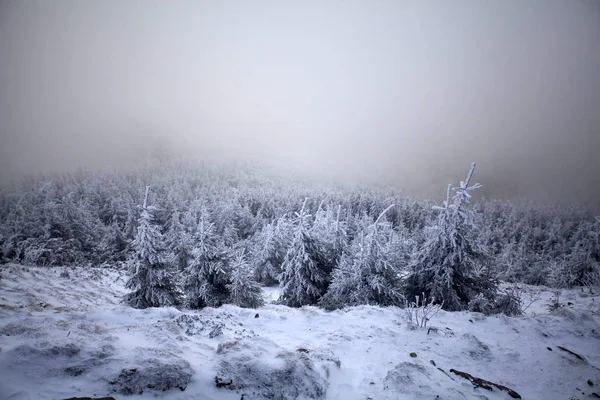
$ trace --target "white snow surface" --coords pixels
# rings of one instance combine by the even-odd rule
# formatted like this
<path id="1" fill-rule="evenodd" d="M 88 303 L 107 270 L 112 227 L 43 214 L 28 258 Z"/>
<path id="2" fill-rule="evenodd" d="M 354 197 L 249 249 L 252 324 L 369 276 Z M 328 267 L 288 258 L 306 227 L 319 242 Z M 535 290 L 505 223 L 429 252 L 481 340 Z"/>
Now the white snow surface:
<path id="1" fill-rule="evenodd" d="M 566 306 L 550 314 L 547 305 L 553 294 L 548 288 L 527 287 L 528 293 L 539 292 L 542 298 L 533 304 L 525 317 L 486 316 L 467 312 L 440 312 L 428 323 L 438 331 L 414 328 L 408 321 L 404 309 L 363 306 L 330 312 L 313 307 L 295 309 L 270 303 L 257 310 L 226 306 L 216 309 L 191 310 L 170 308 L 133 309 L 120 303 L 125 279 L 122 271 L 91 268 L 38 268 L 9 264 L 1 266 L 0 293 L 0 400 L 41 399 L 62 399 L 77 396 L 110 396 L 135 399 L 232 399 L 279 398 L 276 385 L 263 387 L 270 393 L 244 388 L 216 388 L 215 376 L 240 382 L 245 378 L 229 374 L 228 368 L 241 364 L 239 370 L 259 373 L 246 378 L 247 382 L 282 368 L 285 363 L 306 362 L 307 367 L 281 377 L 281 385 L 297 385 L 297 390 L 286 393 L 287 398 L 312 396 L 327 399 L 509 399 L 507 392 L 473 387 L 472 383 L 448 371 L 455 369 L 509 387 L 526 399 L 587 399 L 593 392 L 600 393 L 600 288 L 562 290 L 561 301 Z M 193 373 L 184 391 L 175 388 L 164 391 L 147 388 L 142 393 L 126 396 L 113 392 L 115 387 L 110 382 L 124 369 L 140 367 L 148 358 L 163 362 L 188 363 Z M 276 296 L 276 290 L 269 288 L 264 292 L 268 304 Z M 561 346 L 582 356 L 583 360 L 557 347 Z M 316 390 L 322 382 L 325 391 Z M 62 271 L 68 271 L 69 277 L 61 276 Z"/>

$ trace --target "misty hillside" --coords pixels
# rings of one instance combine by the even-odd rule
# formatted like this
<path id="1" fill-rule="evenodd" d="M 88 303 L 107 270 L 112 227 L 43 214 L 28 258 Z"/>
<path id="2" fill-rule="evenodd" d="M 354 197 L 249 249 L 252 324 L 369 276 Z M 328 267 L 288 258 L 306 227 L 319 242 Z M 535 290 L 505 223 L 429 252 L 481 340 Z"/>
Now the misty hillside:
<path id="1" fill-rule="evenodd" d="M 576 400 L 600 398 L 600 99 L 600 1 L 595 1 L 326 1 L 0 0 L 0 400 L 83 400 L 148 399 L 241 400 L 519 399 Z"/>
<path id="2" fill-rule="evenodd" d="M 414 200 L 392 188 L 380 186 L 336 185 L 324 181 L 320 183 L 258 164 L 218 164 L 172 160 L 149 164 L 125 171 L 102 173 L 80 171 L 70 174 L 32 177 L 0 193 L 0 242 L 3 260 L 31 265 L 50 266 L 84 265 L 117 267 L 124 264 L 134 252 L 132 245 L 137 229 L 146 186 L 150 185 L 148 204 L 154 208 L 153 221 L 164 238 L 173 268 L 184 270 L 193 258 L 193 250 L 197 246 L 201 222 L 214 225 L 212 234 L 222 246 L 232 252 L 243 250 L 257 280 L 262 283 L 274 283 L 279 280 L 280 268 L 292 239 L 298 213 L 304 213 L 307 233 L 331 247 L 327 269 L 331 273 L 341 256 L 353 251 L 352 242 L 370 228 L 379 217 L 393 237 L 395 262 L 400 271 L 407 268 L 416 252 L 427 240 L 427 228 L 435 225 L 440 214 L 432 202 Z M 505 281 L 547 285 L 558 288 L 599 283 L 600 241 L 600 219 L 587 209 L 542 206 L 534 204 L 513 204 L 504 201 L 479 199 L 468 207 L 474 213 L 470 235 L 484 249 L 479 268 L 486 268 L 496 277 Z M 267 257 L 263 249 L 270 244 L 275 247 Z"/>
<path id="3" fill-rule="evenodd" d="M 257 164 L 218 164 L 165 159 L 110 173 L 88 172 L 33 177 L 3 191 L 0 200 L 2 262 L 0 273 L 0 345 L 0 400 L 94 396 L 185 399 L 396 399 L 400 398 L 495 399 L 518 398 L 581 399 L 596 395 L 594 386 L 600 379 L 598 364 L 598 286 L 600 282 L 600 219 L 585 209 L 565 209 L 474 198 L 477 189 L 475 162 L 459 185 L 449 185 L 444 203 L 414 200 L 389 187 L 332 184 Z"/>

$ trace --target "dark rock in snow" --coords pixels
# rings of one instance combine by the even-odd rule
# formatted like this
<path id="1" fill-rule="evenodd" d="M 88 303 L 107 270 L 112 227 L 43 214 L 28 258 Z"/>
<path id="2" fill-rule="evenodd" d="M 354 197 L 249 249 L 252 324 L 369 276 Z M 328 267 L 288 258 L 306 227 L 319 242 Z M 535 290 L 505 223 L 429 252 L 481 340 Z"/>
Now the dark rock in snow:
<path id="1" fill-rule="evenodd" d="M 291 398 L 323 399 L 326 395 L 330 370 L 341 365 L 340 361 L 332 354 L 323 353 L 313 349 L 310 353 L 287 350 L 270 341 L 259 338 L 246 338 L 238 341 L 221 343 L 217 351 L 220 358 L 218 376 L 221 387 L 234 388 L 250 398 L 265 398 L 270 399 Z"/>
<path id="2" fill-rule="evenodd" d="M 194 372 L 187 361 L 180 359 L 172 360 L 172 362 L 167 363 L 154 359 L 150 359 L 141 363 L 135 368 L 122 369 L 118 376 L 108 382 L 113 385 L 113 391 L 125 395 L 133 395 L 143 393 L 145 389 L 150 389 L 164 391 L 174 388 L 185 390 Z"/>
<path id="3" fill-rule="evenodd" d="M 585 359 L 580 355 L 566 348 L 561 346 L 557 346 L 559 349 L 570 354 L 574 356 L 578 359 L 585 362 Z"/>
<path id="4" fill-rule="evenodd" d="M 82 365 L 73 365 L 75 366 L 71 366 L 64 368 L 64 372 L 68 375 L 75 377 L 81 375 L 86 372 L 88 370 L 86 366 Z"/>
<path id="5" fill-rule="evenodd" d="M 234 390 L 235 388 L 234 384 L 233 386 L 233 381 L 231 380 L 226 381 L 221 378 L 217 376 L 215 376 L 215 384 L 217 388 L 227 387 L 228 388 Z"/>
<path id="6" fill-rule="evenodd" d="M 403 362 L 398 364 L 391 370 L 387 374 L 383 381 L 384 385 L 384 390 L 388 390 L 407 394 L 410 393 L 415 394 L 415 388 L 422 379 L 423 378 L 428 381 L 430 380 L 429 373 L 424 366 L 410 362 Z M 421 388 L 424 389 L 431 389 L 429 388 Z"/>
<path id="7" fill-rule="evenodd" d="M 107 345 L 104 345 L 100 348 L 101 349 L 91 353 L 93 357 L 95 357 L 99 359 L 104 359 L 114 354 L 115 349 L 113 345 L 109 344 L 105 344 Z"/>
<path id="8" fill-rule="evenodd" d="M 54 346 L 51 348 L 45 350 L 44 353 L 47 356 L 62 356 L 73 357 L 79 354 L 80 348 L 73 344 L 68 344 L 63 346 Z"/>
<path id="9" fill-rule="evenodd" d="M 465 372 L 459 371 L 454 369 L 450 369 L 450 372 L 455 374 L 468 380 L 473 384 L 475 388 L 480 387 L 491 391 L 494 387 L 503 391 L 506 391 L 512 398 L 521 399 L 521 396 L 515 391 L 505 386 L 491 382 L 481 378 L 475 377 Z"/>
<path id="10" fill-rule="evenodd" d="M 63 399 L 64 400 L 117 400 L 113 397 L 102 397 L 98 398 L 84 397 L 71 397 L 73 398 Z"/>
<path id="11" fill-rule="evenodd" d="M 417 356 L 418 355 L 414 352 L 411 352 L 409 355 L 411 356 L 409 357 L 416 358 Z"/>
<path id="12" fill-rule="evenodd" d="M 10 323 L 0 328 L 0 336 L 4 335 L 7 336 L 14 336 L 35 337 L 40 337 L 44 335 L 40 330 L 26 326 L 21 324 L 14 323 Z"/>

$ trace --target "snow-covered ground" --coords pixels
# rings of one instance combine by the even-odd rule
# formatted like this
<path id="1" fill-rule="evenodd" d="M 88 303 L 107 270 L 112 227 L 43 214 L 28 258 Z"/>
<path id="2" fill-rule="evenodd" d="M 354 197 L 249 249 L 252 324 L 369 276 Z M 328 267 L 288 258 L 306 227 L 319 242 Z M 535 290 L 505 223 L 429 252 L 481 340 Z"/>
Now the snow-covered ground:
<path id="1" fill-rule="evenodd" d="M 507 392 L 473 387 L 472 383 L 449 371 L 455 369 L 509 387 L 526 399 L 585 399 L 600 391 L 600 290 L 587 288 L 563 291 L 559 300 L 566 305 L 550 314 L 547 307 L 554 294 L 545 288 L 527 287 L 528 294 L 539 290 L 539 299 L 529 307 L 527 316 L 511 318 L 503 316 L 487 317 L 480 314 L 439 312 L 429 324 L 438 330 L 417 329 L 407 322 L 405 309 L 362 306 L 329 313 L 311 306 L 297 309 L 271 304 L 257 310 L 243 309 L 232 306 L 195 311 L 170 308 L 138 310 L 118 304 L 125 287 L 122 272 L 106 269 L 53 269 L 6 265 L 1 267 L 0 294 L 0 399 L 58 399 L 76 396 L 112 396 L 122 399 L 127 392 L 132 399 L 160 398 L 173 399 L 236 399 L 285 398 L 366 399 L 509 399 Z M 275 288 L 266 288 L 265 293 L 268 302 L 278 296 Z M 581 355 L 581 359 L 557 346 Z"/>

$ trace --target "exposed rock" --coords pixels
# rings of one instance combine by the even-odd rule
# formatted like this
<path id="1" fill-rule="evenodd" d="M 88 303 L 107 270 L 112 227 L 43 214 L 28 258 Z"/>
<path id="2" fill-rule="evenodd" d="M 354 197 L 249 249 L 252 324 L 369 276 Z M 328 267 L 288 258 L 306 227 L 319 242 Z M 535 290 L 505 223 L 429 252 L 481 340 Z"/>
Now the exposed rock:
<path id="1" fill-rule="evenodd" d="M 585 359 L 580 355 L 566 348 L 561 346 L 557 346 L 557 348 L 574 356 L 578 359 L 585 362 Z"/>
<path id="2" fill-rule="evenodd" d="M 506 391 L 512 398 L 521 399 L 521 396 L 515 391 L 505 386 L 488 381 L 481 378 L 475 377 L 465 372 L 459 371 L 454 369 L 450 369 L 450 373 L 451 372 L 459 376 L 469 380 L 476 388 L 479 387 L 492 391 L 494 387 L 501 390 Z"/>
<path id="3" fill-rule="evenodd" d="M 73 398 L 63 399 L 64 400 L 117 400 L 113 397 L 101 397 L 97 398 L 85 397 L 71 397 Z"/>
<path id="4" fill-rule="evenodd" d="M 142 394 L 145 389 L 152 389 L 161 391 L 165 391 L 174 388 L 185 390 L 193 373 L 193 371 L 187 361 L 180 359 L 175 362 L 165 363 L 156 359 L 150 359 L 143 362 L 138 366 L 133 368 L 122 369 L 118 376 L 108 382 L 113 386 L 113 391 L 125 395 Z"/>
<path id="5" fill-rule="evenodd" d="M 414 384 L 415 375 L 423 375 L 430 376 L 426 369 L 426 368 L 418 364 L 407 362 L 398 363 L 395 368 L 389 371 L 384 379 L 384 388 L 387 389 L 392 386 L 401 387 L 405 387 Z"/>
<path id="6" fill-rule="evenodd" d="M 217 352 L 221 358 L 218 371 L 216 383 L 218 387 L 234 388 L 249 398 L 297 398 L 320 399 L 325 398 L 328 385 L 328 380 L 330 369 L 342 365 L 332 354 L 323 353 L 313 349 L 309 353 L 298 351 L 289 351 L 268 340 L 257 338 L 247 338 L 237 341 L 221 343 Z"/>
<path id="7" fill-rule="evenodd" d="M 44 355 L 49 356 L 61 356 L 74 357 L 80 353 L 80 348 L 73 344 L 69 344 L 62 346 L 54 346 L 44 351 Z"/>
<path id="8" fill-rule="evenodd" d="M 88 370 L 86 366 L 82 365 L 73 365 L 75 366 L 71 366 L 64 368 L 64 372 L 68 375 L 75 377 L 81 375 L 86 372 Z"/>

